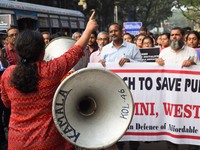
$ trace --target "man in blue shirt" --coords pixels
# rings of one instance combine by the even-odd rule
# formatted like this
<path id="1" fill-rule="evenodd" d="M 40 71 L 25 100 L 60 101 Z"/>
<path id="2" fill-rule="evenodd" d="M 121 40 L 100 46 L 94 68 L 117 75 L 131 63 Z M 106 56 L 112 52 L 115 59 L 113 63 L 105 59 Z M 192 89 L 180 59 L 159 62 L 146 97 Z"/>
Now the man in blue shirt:
<path id="1" fill-rule="evenodd" d="M 123 33 L 122 29 L 120 25 L 116 23 L 112 23 L 109 27 L 109 35 L 111 42 L 103 47 L 102 49 L 101 56 L 101 60 L 99 61 L 105 68 L 106 63 L 109 62 L 116 62 L 121 66 L 122 66 L 127 62 L 142 62 L 142 57 L 140 51 L 135 44 L 128 42 L 127 43 L 124 39 L 123 41 Z M 139 142 L 137 141 L 130 141 L 129 144 L 130 149 L 133 150 L 137 150 L 139 146 Z M 119 150 L 122 150 L 124 146 L 125 143 L 123 142 L 117 142 L 116 144 Z"/>
<path id="2" fill-rule="evenodd" d="M 120 25 L 116 23 L 112 23 L 109 27 L 109 34 L 111 42 L 102 48 L 101 57 L 100 63 L 104 66 L 105 66 L 106 62 L 115 62 L 119 63 L 120 66 L 122 66 L 127 62 L 140 62 L 142 61 L 142 57 L 140 52 L 136 45 L 132 43 L 127 42 L 123 40 L 123 34 L 122 29 Z"/>

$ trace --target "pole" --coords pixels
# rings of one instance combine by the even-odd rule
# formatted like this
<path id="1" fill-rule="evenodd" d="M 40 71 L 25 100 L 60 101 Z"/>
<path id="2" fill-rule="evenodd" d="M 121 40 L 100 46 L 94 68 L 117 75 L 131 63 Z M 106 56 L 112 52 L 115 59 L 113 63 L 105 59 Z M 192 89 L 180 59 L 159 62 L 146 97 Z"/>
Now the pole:
<path id="1" fill-rule="evenodd" d="M 114 22 L 118 23 L 118 4 L 115 4 L 114 11 Z"/>

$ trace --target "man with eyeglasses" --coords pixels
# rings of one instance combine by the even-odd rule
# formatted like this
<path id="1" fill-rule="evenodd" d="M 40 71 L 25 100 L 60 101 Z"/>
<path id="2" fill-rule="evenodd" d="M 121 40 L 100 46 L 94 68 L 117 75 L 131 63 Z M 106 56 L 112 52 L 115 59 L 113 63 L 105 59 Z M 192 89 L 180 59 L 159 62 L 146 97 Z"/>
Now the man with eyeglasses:
<path id="1" fill-rule="evenodd" d="M 100 56 L 103 46 L 107 45 L 109 42 L 109 36 L 107 32 L 101 31 L 103 32 L 101 32 L 98 34 L 96 42 L 97 42 L 98 46 L 99 47 L 97 51 L 93 52 L 90 56 L 90 61 L 88 62 L 93 63 L 98 63 L 101 58 L 101 56 Z"/>
<path id="2" fill-rule="evenodd" d="M 4 48 L 6 52 L 6 55 L 7 59 L 11 65 L 17 64 L 18 60 L 19 60 L 19 58 L 16 52 L 14 46 L 15 48 L 15 44 L 14 43 L 17 36 L 19 32 L 20 31 L 16 28 L 14 27 L 12 27 L 8 29 L 7 32 L 8 38 L 7 36 L 7 41 L 8 43 Z"/>

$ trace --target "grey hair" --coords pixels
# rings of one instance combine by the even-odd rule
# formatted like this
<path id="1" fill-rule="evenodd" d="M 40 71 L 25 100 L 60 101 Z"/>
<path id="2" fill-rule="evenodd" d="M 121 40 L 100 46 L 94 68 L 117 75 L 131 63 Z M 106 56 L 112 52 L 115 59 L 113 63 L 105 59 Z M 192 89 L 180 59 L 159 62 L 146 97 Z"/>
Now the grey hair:
<path id="1" fill-rule="evenodd" d="M 75 34 L 83 35 L 79 32 L 74 32 L 72 35 L 73 40 L 75 37 L 74 38 Z"/>
<path id="2" fill-rule="evenodd" d="M 99 32 L 97 37 L 97 39 L 99 35 L 102 34 L 106 34 L 108 36 L 110 35 L 106 32 L 104 31 L 100 31 L 102 32 Z"/>

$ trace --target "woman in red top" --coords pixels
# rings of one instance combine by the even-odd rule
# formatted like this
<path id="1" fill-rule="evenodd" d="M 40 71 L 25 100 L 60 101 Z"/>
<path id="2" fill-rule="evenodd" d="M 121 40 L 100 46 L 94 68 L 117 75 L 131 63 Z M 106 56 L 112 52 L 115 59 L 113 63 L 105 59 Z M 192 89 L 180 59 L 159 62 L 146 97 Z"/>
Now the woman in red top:
<path id="1" fill-rule="evenodd" d="M 40 33 L 28 30 L 25 31 L 19 34 L 16 40 L 16 50 L 21 59 L 18 64 L 10 67 L 2 74 L 2 100 L 6 107 L 11 108 L 11 113 L 9 125 L 8 140 L 8 150 L 57 150 L 72 149 L 72 145 L 67 142 L 60 134 L 56 128 L 52 118 L 52 103 L 54 94 L 62 79 L 67 73 L 78 61 L 83 54 L 83 48 L 87 45 L 90 35 L 98 26 L 93 18 L 94 14 L 93 14 L 90 19 L 82 36 L 69 51 L 68 51 L 61 56 L 48 62 L 43 61 L 45 44 L 43 38 Z"/>

